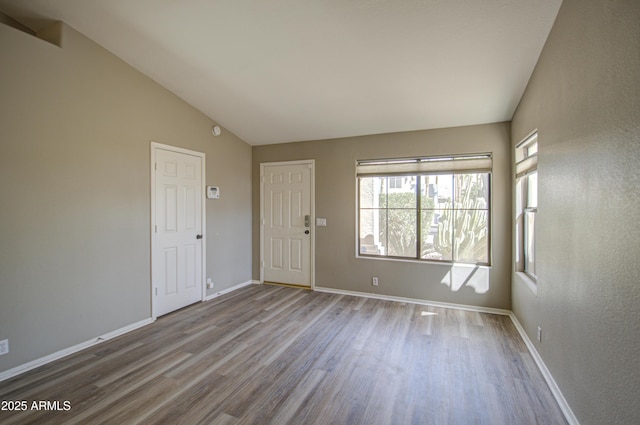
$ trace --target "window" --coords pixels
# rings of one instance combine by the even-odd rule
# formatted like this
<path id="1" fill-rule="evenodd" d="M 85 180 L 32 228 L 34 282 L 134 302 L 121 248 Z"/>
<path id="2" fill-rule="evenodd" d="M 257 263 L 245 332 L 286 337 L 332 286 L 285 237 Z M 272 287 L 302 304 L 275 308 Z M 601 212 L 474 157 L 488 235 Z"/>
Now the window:
<path id="1" fill-rule="evenodd" d="M 537 162 L 538 146 L 537 133 L 534 132 L 516 147 L 515 155 L 516 183 L 516 270 L 529 276 L 534 282 L 537 278 L 536 265 L 536 219 L 538 203 L 538 179 Z"/>
<path id="2" fill-rule="evenodd" d="M 490 265 L 490 190 L 491 158 L 489 154 L 467 156 L 415 158 L 390 160 L 359 161 L 357 165 L 358 195 L 358 251 L 360 256 L 387 257 L 418 260 L 483 264 Z"/>

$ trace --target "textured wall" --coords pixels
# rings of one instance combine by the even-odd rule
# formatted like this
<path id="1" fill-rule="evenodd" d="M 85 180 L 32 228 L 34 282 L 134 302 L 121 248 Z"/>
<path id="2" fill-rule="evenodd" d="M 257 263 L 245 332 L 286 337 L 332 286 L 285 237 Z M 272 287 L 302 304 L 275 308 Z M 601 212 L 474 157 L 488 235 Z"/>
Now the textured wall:
<path id="1" fill-rule="evenodd" d="M 640 408 L 636 400 L 640 390 L 640 262 L 640 232 L 638 224 L 640 203 L 640 2 L 633 0 L 621 1 L 565 0 L 529 85 L 512 122 L 512 137 L 514 144 L 535 128 L 539 129 L 538 292 L 537 297 L 514 275 L 513 309 L 533 341 L 538 325 L 543 328 L 543 341 L 537 348 L 581 424 L 640 424 Z"/>
<path id="2" fill-rule="evenodd" d="M 207 202 L 207 272 L 214 280 L 217 290 L 250 280 L 251 220 L 251 148 L 228 131 L 216 139 L 210 134 L 211 120 L 73 29 L 62 25 L 62 48 L 0 23 L 0 94 L 0 339 L 9 338 L 10 354 L 0 357 L 0 372 L 150 317 L 150 140 L 204 152 L 207 157 L 206 183 L 222 187 L 222 199 Z"/>
<path id="3" fill-rule="evenodd" d="M 506 309 L 510 309 L 510 293 L 511 231 L 509 223 L 511 199 L 510 188 L 509 123 L 494 124 L 445 129 L 376 135 L 351 138 L 261 146 L 253 146 L 253 278 L 258 279 L 260 275 L 259 260 L 260 163 L 290 160 L 315 159 L 316 169 L 316 217 L 327 218 L 327 227 L 315 228 L 316 265 L 315 280 L 317 286 L 346 290 Z M 355 164 L 358 159 L 473 153 L 492 152 L 494 156 L 492 227 L 493 264 L 491 268 L 467 266 L 456 266 L 389 260 L 356 258 L 356 191 Z M 380 286 L 374 288 L 371 284 L 372 275 L 380 277 Z"/>

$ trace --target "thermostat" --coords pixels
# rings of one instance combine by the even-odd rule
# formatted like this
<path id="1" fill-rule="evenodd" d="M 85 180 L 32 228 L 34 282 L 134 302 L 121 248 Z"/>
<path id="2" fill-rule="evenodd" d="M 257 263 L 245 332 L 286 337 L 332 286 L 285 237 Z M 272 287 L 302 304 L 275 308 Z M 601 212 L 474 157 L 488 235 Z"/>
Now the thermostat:
<path id="1" fill-rule="evenodd" d="M 219 187 L 215 186 L 207 186 L 206 189 L 206 195 L 208 199 L 219 199 L 220 197 L 220 191 Z"/>

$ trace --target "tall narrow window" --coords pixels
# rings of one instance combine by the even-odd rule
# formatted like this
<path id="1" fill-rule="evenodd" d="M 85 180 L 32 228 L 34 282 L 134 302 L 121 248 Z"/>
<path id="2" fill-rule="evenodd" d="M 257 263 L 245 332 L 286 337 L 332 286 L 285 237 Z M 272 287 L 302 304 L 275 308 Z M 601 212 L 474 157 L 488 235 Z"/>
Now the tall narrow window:
<path id="1" fill-rule="evenodd" d="M 490 264 L 490 190 L 491 158 L 489 154 L 468 156 L 436 157 L 366 161 L 358 161 L 357 168 L 359 198 L 358 205 L 359 255 L 366 256 L 403 258 L 419 260 L 481 264 Z"/>
<path id="2" fill-rule="evenodd" d="M 516 172 L 516 209 L 517 213 L 516 230 L 517 243 L 516 270 L 527 274 L 534 282 L 537 278 L 536 255 L 536 218 L 538 206 L 538 177 L 537 164 L 538 144 L 537 133 L 533 133 L 516 147 L 515 156 L 516 162 L 515 166 Z"/>

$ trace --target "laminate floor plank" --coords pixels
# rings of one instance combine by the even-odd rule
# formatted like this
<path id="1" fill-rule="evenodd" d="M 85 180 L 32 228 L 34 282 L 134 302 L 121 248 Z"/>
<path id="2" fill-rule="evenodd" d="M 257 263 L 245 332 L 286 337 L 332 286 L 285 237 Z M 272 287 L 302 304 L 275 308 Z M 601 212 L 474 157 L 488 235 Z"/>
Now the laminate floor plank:
<path id="1" fill-rule="evenodd" d="M 241 416 L 248 419 L 247 423 L 274 423 L 272 417 L 282 418 L 291 416 L 296 408 L 300 407 L 304 403 L 304 399 L 317 385 L 326 372 L 316 366 L 324 361 L 323 356 L 330 356 L 335 354 L 335 348 L 340 346 L 335 342 L 343 327 L 350 323 L 345 318 L 353 313 L 349 307 L 349 302 L 345 302 L 344 306 L 327 305 L 327 314 L 318 316 L 317 326 L 294 339 L 289 348 L 282 356 L 277 358 L 275 367 L 281 371 L 267 388 L 251 401 L 252 412 Z M 260 412 L 259 416 L 254 414 Z"/>
<path id="2" fill-rule="evenodd" d="M 107 419 L 122 411 L 132 413 L 146 400 L 143 396 L 148 391 L 158 391 L 157 382 L 164 381 L 162 374 L 190 356 L 190 353 L 176 352 L 165 357 L 162 361 L 154 362 L 141 369 L 131 372 L 120 379 L 100 389 L 99 396 L 90 398 L 74 405 L 72 411 L 74 415 L 71 420 L 66 423 L 70 425 L 77 424 L 92 423 Z M 93 422 L 87 419 L 93 417 Z"/>
<path id="3" fill-rule="evenodd" d="M 121 424 L 258 425 L 262 424 L 437 425 L 566 424 L 561 412 L 534 361 L 509 318 L 504 316 L 415 304 L 308 291 L 303 289 L 255 284 L 161 317 L 155 323 L 0 383 L 1 399 L 70 402 L 70 411 L 30 410 L 19 412 L 0 411 L 0 424 L 13 424 Z"/>

